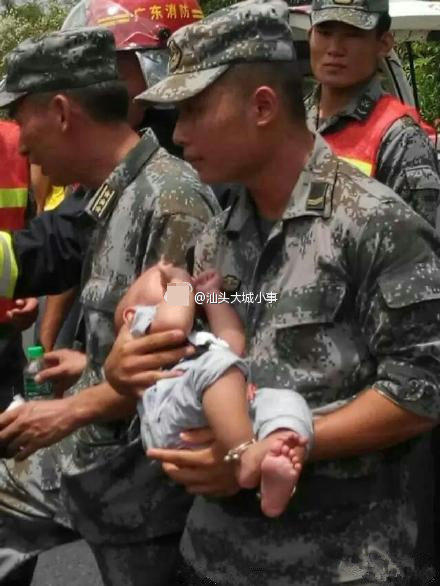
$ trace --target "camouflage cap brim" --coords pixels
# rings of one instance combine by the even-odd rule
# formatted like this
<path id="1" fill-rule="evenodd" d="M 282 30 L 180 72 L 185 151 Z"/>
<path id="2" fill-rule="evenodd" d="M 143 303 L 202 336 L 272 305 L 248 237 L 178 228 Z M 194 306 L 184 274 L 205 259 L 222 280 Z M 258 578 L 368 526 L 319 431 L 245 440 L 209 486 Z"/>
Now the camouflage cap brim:
<path id="1" fill-rule="evenodd" d="M 198 71 L 176 74 L 172 74 L 137 96 L 134 100 L 139 100 L 157 103 L 173 103 L 182 101 L 192 97 L 202 92 L 223 74 L 231 66 L 228 64 L 218 66 Z"/>
<path id="2" fill-rule="evenodd" d="M 326 8 L 312 11 L 311 16 L 311 20 L 312 26 L 331 21 L 341 22 L 365 30 L 372 30 L 377 26 L 380 15 L 379 13 L 371 13 L 358 9 L 345 7 L 343 8 Z"/>
<path id="3" fill-rule="evenodd" d="M 6 89 L 6 78 L 3 78 L 0 82 L 0 109 L 8 107 L 15 102 L 27 94 L 27 92 L 8 92 Z"/>

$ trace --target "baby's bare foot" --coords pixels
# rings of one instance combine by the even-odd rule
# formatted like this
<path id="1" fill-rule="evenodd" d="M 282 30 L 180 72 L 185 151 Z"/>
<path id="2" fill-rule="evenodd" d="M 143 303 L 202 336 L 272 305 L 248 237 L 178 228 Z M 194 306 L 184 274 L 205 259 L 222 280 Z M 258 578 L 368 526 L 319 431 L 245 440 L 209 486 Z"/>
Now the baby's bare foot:
<path id="1" fill-rule="evenodd" d="M 263 513 L 270 517 L 280 515 L 286 507 L 300 475 L 305 454 L 306 439 L 291 431 L 279 431 L 272 434 L 248 448 L 242 455 L 237 470 L 237 481 L 242 488 L 255 488 L 261 481 L 261 505 Z"/>
<path id="2" fill-rule="evenodd" d="M 282 436 L 278 435 L 273 437 L 273 444 L 267 452 L 262 461 L 261 466 L 261 505 L 262 511 L 266 516 L 273 517 L 279 516 L 286 508 L 296 486 L 300 475 L 305 454 L 305 448 L 298 441 L 298 435 L 292 432 L 287 432 Z"/>

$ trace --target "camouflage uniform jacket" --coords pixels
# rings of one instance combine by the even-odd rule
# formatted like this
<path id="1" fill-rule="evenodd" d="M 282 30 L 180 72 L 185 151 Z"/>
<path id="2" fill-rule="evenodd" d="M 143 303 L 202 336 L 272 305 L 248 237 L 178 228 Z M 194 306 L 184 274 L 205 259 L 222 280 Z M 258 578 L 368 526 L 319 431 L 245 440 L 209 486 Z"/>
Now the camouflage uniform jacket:
<path id="1" fill-rule="evenodd" d="M 427 135 L 411 118 L 405 116 L 396 121 L 385 134 L 378 156 L 376 179 L 389 187 L 399 195 L 432 225 L 436 225 L 438 208 L 440 204 L 440 182 L 436 152 Z M 325 138 L 326 132 L 334 132 L 345 127 L 352 120 L 363 120 L 368 117 L 378 99 L 385 93 L 381 86 L 379 78 L 375 76 L 364 86 L 343 111 L 325 120 L 319 120 L 319 101 L 320 89 L 319 85 L 306 103 L 308 123 L 311 130 L 320 132 Z"/>
<path id="2" fill-rule="evenodd" d="M 79 381 L 69 391 L 70 395 L 103 381 L 102 367 L 115 339 L 114 316 L 116 305 L 129 286 L 145 268 L 157 262 L 162 255 L 179 266 L 186 265 L 186 253 L 203 227 L 219 207 L 211 190 L 200 183 L 194 170 L 187 164 L 161 149 L 153 133 L 148 130 L 138 144 L 109 176 L 89 205 L 89 212 L 97 221 L 83 269 L 83 286 L 81 298 L 86 326 L 86 349 L 88 364 Z M 147 460 L 140 444 L 138 423 L 135 419 L 130 425 L 120 423 L 85 426 L 60 444 L 62 476 L 61 488 L 75 526 L 90 542 L 132 542 L 182 529 L 188 498 L 181 489 L 167 481 L 161 472 L 160 466 Z"/>
<path id="3" fill-rule="evenodd" d="M 254 303 L 235 303 L 246 327 L 251 380 L 259 386 L 290 388 L 301 393 L 312 409 L 372 387 L 409 411 L 435 418 L 440 412 L 440 241 L 430 226 L 392 191 L 331 154 L 324 140 L 317 135 L 313 154 L 298 180 L 282 218 L 274 224 L 266 241 L 262 236 L 254 206 L 245 192 L 235 205 L 212 220 L 197 242 L 195 253 L 195 272 L 214 265 L 221 272 L 230 295 L 254 295 Z M 361 580 L 375 584 L 410 571 L 414 530 L 405 495 L 406 478 L 401 476 L 402 447 L 348 459 L 307 463 L 289 509 L 277 521 L 262 517 L 255 495 L 243 491 L 236 497 L 219 501 L 197 498 L 189 515 L 182 545 L 184 556 L 200 575 L 207 575 L 217 585 L 312 586 Z M 269 300 L 277 295 L 275 303 L 259 302 L 260 291 Z"/>

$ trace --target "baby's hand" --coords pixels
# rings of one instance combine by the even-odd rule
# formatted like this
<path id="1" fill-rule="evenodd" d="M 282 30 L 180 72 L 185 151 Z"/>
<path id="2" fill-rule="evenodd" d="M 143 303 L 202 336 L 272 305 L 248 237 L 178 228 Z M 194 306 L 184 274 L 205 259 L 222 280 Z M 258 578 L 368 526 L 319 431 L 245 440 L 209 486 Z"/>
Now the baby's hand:
<path id="1" fill-rule="evenodd" d="M 222 279 L 220 274 L 214 269 L 210 269 L 201 273 L 198 277 L 194 279 L 194 286 L 197 292 L 200 292 L 206 294 L 219 292 L 222 286 Z"/>

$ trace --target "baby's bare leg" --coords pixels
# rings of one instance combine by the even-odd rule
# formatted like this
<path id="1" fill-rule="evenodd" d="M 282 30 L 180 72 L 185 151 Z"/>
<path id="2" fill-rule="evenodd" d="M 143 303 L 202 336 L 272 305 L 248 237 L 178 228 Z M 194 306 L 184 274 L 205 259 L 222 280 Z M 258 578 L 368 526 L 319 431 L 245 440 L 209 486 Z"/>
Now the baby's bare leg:
<path id="1" fill-rule="evenodd" d="M 248 405 L 246 395 L 246 385 L 244 376 L 238 368 L 232 366 L 213 384 L 205 390 L 202 401 L 204 412 L 215 437 L 227 452 L 254 437 L 252 425 L 248 412 Z"/>
<path id="2" fill-rule="evenodd" d="M 307 440 L 296 433 L 288 430 L 278 430 L 249 448 L 242 454 L 238 474 L 238 483 L 244 488 L 253 488 L 261 481 L 261 507 L 264 514 L 270 517 L 278 516 L 284 511 L 297 484 L 302 468 Z"/>

